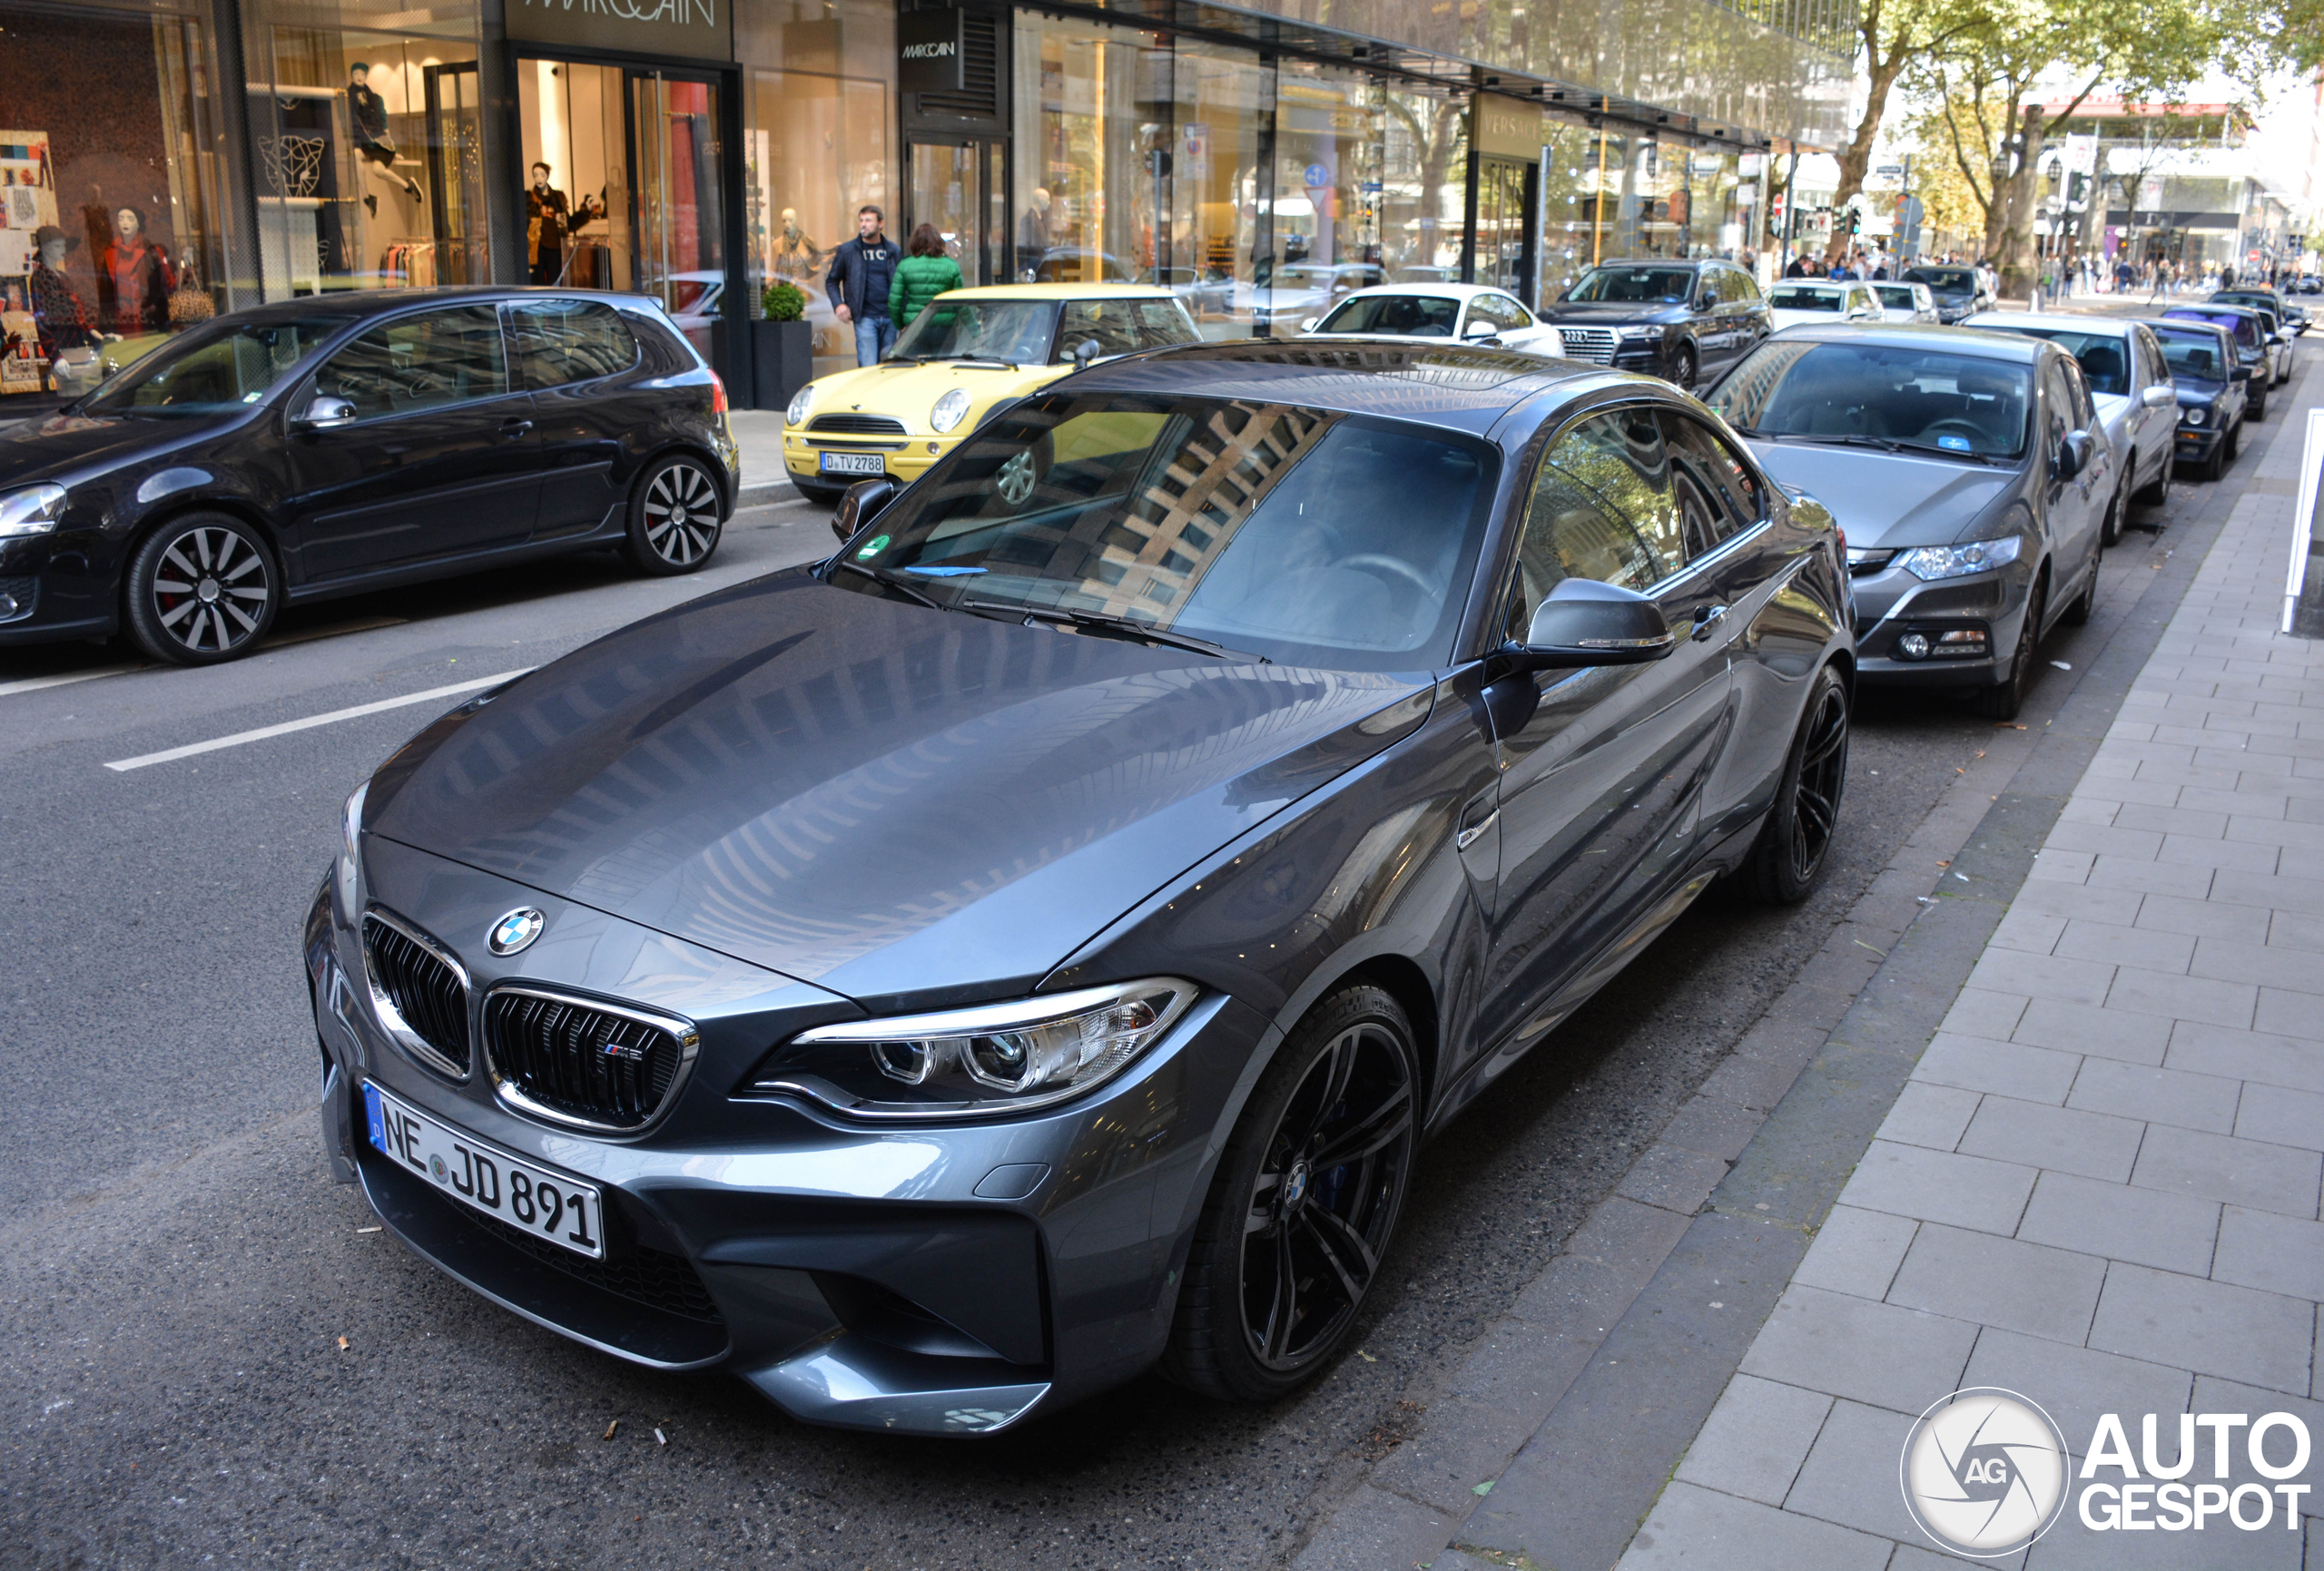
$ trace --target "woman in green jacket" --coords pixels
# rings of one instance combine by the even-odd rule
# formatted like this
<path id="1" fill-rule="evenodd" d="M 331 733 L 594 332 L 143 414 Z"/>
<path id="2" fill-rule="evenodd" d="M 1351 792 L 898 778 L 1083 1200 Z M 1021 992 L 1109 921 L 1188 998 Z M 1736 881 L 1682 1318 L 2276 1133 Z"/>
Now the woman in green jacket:
<path id="1" fill-rule="evenodd" d="M 908 256 L 898 262 L 893 274 L 889 300 L 889 316 L 901 331 L 939 294 L 965 287 L 960 267 L 946 252 L 944 242 L 931 224 L 918 225 L 911 238 Z"/>

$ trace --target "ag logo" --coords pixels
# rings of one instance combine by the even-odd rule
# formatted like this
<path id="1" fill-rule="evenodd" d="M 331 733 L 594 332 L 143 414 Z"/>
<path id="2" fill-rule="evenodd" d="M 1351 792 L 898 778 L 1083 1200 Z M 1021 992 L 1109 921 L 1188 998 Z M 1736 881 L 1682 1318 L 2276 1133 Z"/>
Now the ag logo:
<path id="1" fill-rule="evenodd" d="M 2066 1501 L 2069 1463 L 2063 1436 L 2046 1412 L 2023 1396 L 1997 1388 L 1972 1388 L 1955 1392 L 1924 1411 L 1906 1438 L 1900 1463 L 1900 1480 L 1905 1502 L 1917 1526 L 1942 1546 L 1970 1557 L 1994 1557 L 2014 1554 L 2040 1537 L 2057 1519 Z"/>

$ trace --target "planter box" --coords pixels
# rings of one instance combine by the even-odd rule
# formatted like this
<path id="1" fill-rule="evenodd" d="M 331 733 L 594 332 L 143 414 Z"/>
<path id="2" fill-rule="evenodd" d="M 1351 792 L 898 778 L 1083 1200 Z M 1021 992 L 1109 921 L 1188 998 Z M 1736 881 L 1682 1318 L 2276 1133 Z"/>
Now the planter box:
<path id="1" fill-rule="evenodd" d="M 812 378 L 813 326 L 804 319 L 786 322 L 754 320 L 750 322 L 753 354 L 753 406 L 761 409 L 783 409 L 796 391 Z"/>

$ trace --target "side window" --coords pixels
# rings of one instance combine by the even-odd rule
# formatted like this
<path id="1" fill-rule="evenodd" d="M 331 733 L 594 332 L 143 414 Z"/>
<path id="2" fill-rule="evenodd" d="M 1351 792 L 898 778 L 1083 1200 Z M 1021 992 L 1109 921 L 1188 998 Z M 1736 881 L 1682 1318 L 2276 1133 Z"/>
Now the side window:
<path id="1" fill-rule="evenodd" d="M 1532 325 L 1531 319 L 1513 299 L 1498 293 L 1478 296 L 1472 307 L 1472 314 L 1482 317 L 1501 330 L 1519 330 Z"/>
<path id="2" fill-rule="evenodd" d="M 2053 460 L 2064 436 L 2074 428 L 2077 411 L 2066 368 L 2061 362 L 2052 361 L 2043 372 L 2043 447 L 2044 454 Z"/>
<path id="3" fill-rule="evenodd" d="M 399 317 L 370 329 L 340 350 L 317 372 L 317 394 L 343 398 L 355 405 L 359 418 L 372 418 L 498 396 L 510 390 L 497 310 L 488 304 Z"/>
<path id="4" fill-rule="evenodd" d="M 1738 270 L 1731 275 L 1737 292 L 1737 299 L 1742 303 L 1753 305 L 1760 303 L 1763 298 L 1754 280 L 1748 275 Z"/>
<path id="5" fill-rule="evenodd" d="M 637 343 L 615 309 L 596 301 L 551 300 L 517 304 L 508 311 L 523 381 L 529 388 L 539 390 L 608 376 L 630 368 L 637 360 Z"/>
<path id="6" fill-rule="evenodd" d="M 1686 557 L 1685 529 L 1661 432 L 1649 410 L 1639 408 L 1594 417 L 1581 423 L 1551 449 L 1538 468 L 1519 545 L 1520 584 L 1511 613 L 1511 634 L 1522 637 L 1532 611 L 1556 584 L 1569 577 L 1592 579 L 1642 592 L 1680 569 Z"/>
<path id="7" fill-rule="evenodd" d="M 1068 302 L 1063 309 L 1050 364 L 1070 363 L 1076 345 L 1094 338 L 1098 345 L 1098 356 L 1107 357 L 1191 341 L 1196 337 L 1188 331 L 1183 311 L 1176 301 L 1145 301 L 1127 299 Z"/>
<path id="8" fill-rule="evenodd" d="M 2073 418 L 2076 428 L 2092 428 L 2097 422 L 2088 380 L 2082 366 L 2077 361 L 2064 367 L 2073 397 Z"/>
<path id="9" fill-rule="evenodd" d="M 1758 523 L 1766 515 L 1760 483 L 1748 464 L 1709 426 L 1679 410 L 1659 412 L 1674 469 L 1674 487 L 1679 497 L 1683 517 L 1690 505 L 1710 516 L 1709 546 Z M 1698 549 L 1689 536 L 1689 558 Z"/>

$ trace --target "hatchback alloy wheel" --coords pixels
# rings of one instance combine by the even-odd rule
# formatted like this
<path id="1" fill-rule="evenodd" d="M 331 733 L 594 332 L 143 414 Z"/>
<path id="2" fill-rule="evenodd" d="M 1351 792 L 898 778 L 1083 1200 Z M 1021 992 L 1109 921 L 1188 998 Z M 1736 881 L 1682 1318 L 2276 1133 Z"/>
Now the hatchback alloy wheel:
<path id="1" fill-rule="evenodd" d="M 219 515 L 195 515 L 151 535 L 133 558 L 128 596 L 130 631 L 137 643 L 154 657 L 180 663 L 208 663 L 242 654 L 268 632 L 278 606 L 280 592 L 271 556 L 243 524 Z"/>
<path id="2" fill-rule="evenodd" d="M 715 485 L 698 465 L 680 460 L 663 467 L 646 486 L 643 506 L 647 541 L 657 556 L 675 567 L 690 567 L 699 563 L 714 548 L 720 530 L 719 496 Z"/>

